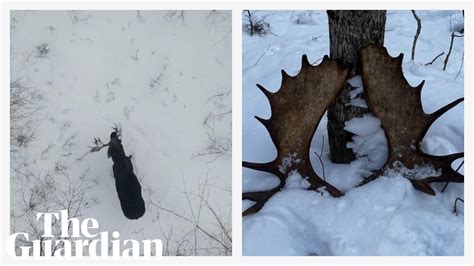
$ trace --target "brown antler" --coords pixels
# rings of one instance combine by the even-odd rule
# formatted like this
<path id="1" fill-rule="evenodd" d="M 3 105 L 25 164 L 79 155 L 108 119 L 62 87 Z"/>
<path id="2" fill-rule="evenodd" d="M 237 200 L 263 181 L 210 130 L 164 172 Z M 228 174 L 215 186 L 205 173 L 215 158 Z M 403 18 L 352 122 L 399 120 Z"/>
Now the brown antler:
<path id="1" fill-rule="evenodd" d="M 415 88 L 411 87 L 403 76 L 402 67 L 403 53 L 396 58 L 392 58 L 385 48 L 372 44 L 361 48 L 359 52 L 361 65 L 361 70 L 367 104 L 371 112 L 380 119 L 388 141 L 389 149 L 389 155 L 384 167 L 358 184 L 362 185 L 373 180 L 398 161 L 408 168 L 414 168 L 415 166 L 432 165 L 435 170 L 441 170 L 441 175 L 426 178 L 408 177 L 411 181 L 415 188 L 431 195 L 436 195 L 429 183 L 436 182 L 464 182 L 464 176 L 450 168 L 453 161 L 464 156 L 464 152 L 442 156 L 436 156 L 425 154 L 420 148 L 422 140 L 429 128 L 437 118 L 461 102 L 463 98 L 455 100 L 432 114 L 426 114 L 423 110 L 421 102 L 421 92 L 424 81 Z"/>
<path id="2" fill-rule="evenodd" d="M 243 198 L 257 202 L 253 206 L 246 210 L 243 215 L 253 214 L 261 209 L 267 200 L 285 186 L 286 179 L 291 172 L 296 170 L 309 181 L 311 190 L 323 187 L 333 196 L 338 197 L 344 194 L 339 190 L 323 180 L 315 173 L 311 165 L 309 154 L 311 141 L 318 124 L 328 107 L 333 103 L 344 87 L 350 70 L 342 68 L 335 60 L 330 60 L 326 55 L 319 66 L 312 66 L 305 55 L 303 55 L 301 69 L 298 75 L 291 77 L 283 69 L 281 88 L 275 93 L 270 92 L 260 85 L 256 85 L 266 96 L 270 102 L 272 115 L 268 120 L 256 117 L 267 129 L 277 150 L 277 156 L 273 161 L 265 163 L 258 163 L 242 162 L 243 166 L 252 169 L 272 173 L 280 179 L 280 185 L 270 191 L 243 193 Z"/>

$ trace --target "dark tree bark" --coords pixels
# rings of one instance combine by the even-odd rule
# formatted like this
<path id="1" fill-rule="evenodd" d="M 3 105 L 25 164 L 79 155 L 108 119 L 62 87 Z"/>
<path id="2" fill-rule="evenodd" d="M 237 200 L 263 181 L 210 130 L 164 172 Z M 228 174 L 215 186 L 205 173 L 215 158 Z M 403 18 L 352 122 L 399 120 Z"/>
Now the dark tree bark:
<path id="1" fill-rule="evenodd" d="M 350 78 L 359 74 L 359 61 L 357 51 L 360 46 L 370 43 L 375 43 L 379 45 L 383 45 L 386 19 L 386 11 L 376 10 L 344 10 L 342 11 L 327 11 L 329 23 L 330 57 L 334 59 L 339 59 L 345 67 L 350 67 L 351 71 Z M 348 163 L 354 160 L 355 156 L 352 150 L 346 147 L 347 143 L 351 141 L 353 134 L 344 130 L 345 122 L 355 117 L 359 117 L 368 112 L 366 108 L 359 107 L 350 105 L 350 98 L 349 93 L 352 87 L 348 84 L 336 101 L 328 110 L 328 122 L 327 126 L 331 158 L 334 163 Z"/>

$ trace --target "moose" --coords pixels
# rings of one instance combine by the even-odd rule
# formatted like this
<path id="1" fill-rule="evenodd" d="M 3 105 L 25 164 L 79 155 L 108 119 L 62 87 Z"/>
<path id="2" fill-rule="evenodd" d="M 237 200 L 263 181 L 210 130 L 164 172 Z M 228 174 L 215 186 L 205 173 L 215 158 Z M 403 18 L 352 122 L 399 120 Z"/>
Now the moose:
<path id="1" fill-rule="evenodd" d="M 100 138 L 94 138 L 93 142 L 96 146 L 90 147 L 92 152 L 96 152 L 107 146 L 108 146 L 107 156 L 113 160 L 113 172 L 117 192 L 124 215 L 129 219 L 137 219 L 143 216 L 145 212 L 145 206 L 141 191 L 141 186 L 133 170 L 133 166 L 131 161 L 132 155 L 126 156 L 124 149 L 121 142 L 121 128 L 117 125 L 115 125 L 114 130 L 110 135 L 110 141 L 106 144 L 103 143 Z"/>

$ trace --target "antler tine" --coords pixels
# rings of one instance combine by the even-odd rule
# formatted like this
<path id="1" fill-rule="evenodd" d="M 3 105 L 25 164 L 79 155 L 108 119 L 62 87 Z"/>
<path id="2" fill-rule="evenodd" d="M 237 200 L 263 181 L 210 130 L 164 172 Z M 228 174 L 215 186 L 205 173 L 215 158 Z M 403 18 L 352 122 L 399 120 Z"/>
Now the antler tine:
<path id="1" fill-rule="evenodd" d="M 257 171 L 261 171 L 271 173 L 275 175 L 281 179 L 285 176 L 278 170 L 278 166 L 276 162 L 274 161 L 269 162 L 265 163 L 255 163 L 244 161 L 243 160 L 242 165 L 243 167 L 255 170 Z"/>
<path id="2" fill-rule="evenodd" d="M 116 123 L 114 123 L 114 127 L 111 128 L 116 132 L 118 137 L 122 136 L 121 135 L 121 128 L 120 124 Z"/>
<path id="3" fill-rule="evenodd" d="M 460 158 L 463 153 L 458 153 L 446 156 L 439 156 L 439 158 L 450 158 L 451 160 L 442 168 L 443 172 L 442 175 L 438 176 L 429 177 L 419 180 L 411 180 L 411 181 L 415 188 L 424 192 L 430 195 L 435 195 L 435 192 L 430 185 L 431 183 L 438 182 L 447 182 L 441 192 L 443 192 L 446 187 L 450 182 L 459 183 L 464 183 L 464 176 L 458 172 L 461 167 L 464 163 L 463 161 L 455 170 L 451 168 L 451 163 L 457 159 L 456 157 Z"/>
<path id="4" fill-rule="evenodd" d="M 414 188 L 425 193 L 429 195 L 434 196 L 436 195 L 436 193 L 430 185 L 429 182 L 424 181 L 426 180 L 420 180 L 410 179 L 411 182 Z"/>
<path id="5" fill-rule="evenodd" d="M 264 94 L 268 99 L 270 102 L 272 99 L 273 96 L 274 98 L 274 93 L 271 92 L 266 89 L 266 88 L 259 84 L 256 84 L 256 85 Z"/>
<path id="6" fill-rule="evenodd" d="M 105 144 L 102 142 L 100 138 L 98 138 L 94 137 L 94 141 L 92 142 L 97 146 L 89 146 L 90 150 L 91 148 L 90 152 L 95 152 L 99 151 L 103 148 L 109 145 L 109 143 Z"/>
<path id="7" fill-rule="evenodd" d="M 452 170 L 447 173 L 443 173 L 441 176 L 437 176 L 425 178 L 420 180 L 410 179 L 411 182 L 415 188 L 425 193 L 433 196 L 437 194 L 436 193 L 430 184 L 432 183 L 439 182 L 446 182 L 463 183 L 464 181 L 464 176 Z"/>
<path id="8" fill-rule="evenodd" d="M 364 178 L 361 182 L 356 185 L 356 187 L 359 187 L 364 185 L 376 179 L 381 175 L 383 174 L 386 169 L 386 167 L 382 167 L 381 169 L 377 170 L 367 177 Z"/>
<path id="9" fill-rule="evenodd" d="M 464 101 L 464 97 L 463 97 L 453 101 L 436 111 L 431 114 L 430 113 L 432 123 L 438 118 L 445 113 L 456 106 L 460 103 Z"/>
<path id="10" fill-rule="evenodd" d="M 243 193 L 242 195 L 242 199 L 245 200 L 250 200 L 255 202 L 255 204 L 247 209 L 242 213 L 242 216 L 245 216 L 253 214 L 259 211 L 260 211 L 268 200 L 275 194 L 281 190 L 281 189 L 284 185 L 283 181 L 279 186 L 273 189 L 268 191 L 256 192 L 251 192 Z"/>

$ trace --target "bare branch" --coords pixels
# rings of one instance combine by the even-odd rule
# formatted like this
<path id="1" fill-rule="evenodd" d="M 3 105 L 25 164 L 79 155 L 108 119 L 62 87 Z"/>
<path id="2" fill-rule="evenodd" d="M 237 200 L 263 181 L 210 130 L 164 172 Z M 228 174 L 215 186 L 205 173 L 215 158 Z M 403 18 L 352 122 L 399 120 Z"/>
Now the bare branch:
<path id="1" fill-rule="evenodd" d="M 452 50 L 454 39 L 454 38 L 458 37 L 462 37 L 465 35 L 457 35 L 453 32 L 452 31 L 451 36 L 450 47 L 447 55 L 444 61 L 444 65 L 443 70 L 446 70 L 450 55 Z"/>
<path id="2" fill-rule="evenodd" d="M 258 59 L 253 66 L 256 66 L 259 62 L 264 55 L 265 57 L 265 55 L 271 46 L 271 44 L 269 44 L 265 51 L 263 53 Z"/>
<path id="3" fill-rule="evenodd" d="M 464 203 L 464 200 L 458 197 L 458 198 L 455 199 L 454 208 L 454 210 L 453 210 L 456 215 L 458 214 L 457 211 L 457 202 L 460 201 Z"/>
<path id="4" fill-rule="evenodd" d="M 251 14 L 249 10 L 244 10 L 247 12 L 248 16 L 249 25 L 250 35 L 253 36 L 254 32 L 254 25 L 253 23 Z"/>
<path id="5" fill-rule="evenodd" d="M 322 159 L 322 155 L 324 150 L 324 136 L 322 136 L 322 141 L 321 150 L 320 154 L 319 154 L 315 152 L 314 152 L 318 158 L 322 167 L 323 177 L 324 182 L 325 180 L 325 167 Z"/>
<path id="6" fill-rule="evenodd" d="M 414 61 L 415 56 L 416 44 L 421 31 L 422 26 L 421 25 L 421 21 L 419 17 L 417 15 L 415 11 L 416 10 L 411 10 L 412 13 L 414 17 L 417 22 L 417 29 L 416 34 L 415 34 L 413 43 L 411 56 L 411 60 Z"/>
<path id="7" fill-rule="evenodd" d="M 461 65 L 457 74 L 455 77 L 456 80 L 457 78 L 460 74 L 463 68 L 464 60 L 464 51 L 463 53 Z"/>
<path id="8" fill-rule="evenodd" d="M 441 53 L 434 58 L 431 62 L 425 64 L 425 66 L 432 65 L 440 56 L 444 55 L 444 52 Z"/>

